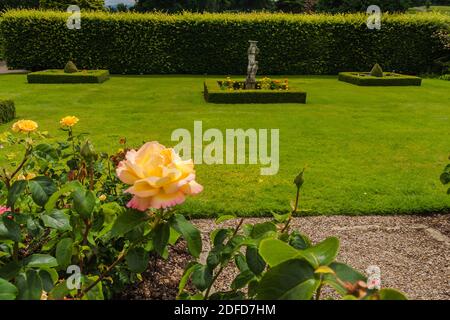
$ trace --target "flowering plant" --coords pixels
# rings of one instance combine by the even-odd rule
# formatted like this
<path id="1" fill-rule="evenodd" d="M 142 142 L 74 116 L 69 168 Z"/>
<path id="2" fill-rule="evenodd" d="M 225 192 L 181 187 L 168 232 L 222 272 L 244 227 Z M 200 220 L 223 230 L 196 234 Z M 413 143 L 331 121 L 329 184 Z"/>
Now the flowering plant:
<path id="1" fill-rule="evenodd" d="M 260 80 L 257 80 L 255 90 L 274 90 L 285 91 L 289 90 L 289 83 L 288 79 L 280 80 L 275 79 L 271 79 L 267 77 L 265 77 Z M 245 90 L 245 81 L 233 80 L 229 77 L 224 80 L 218 80 L 218 84 L 221 90 Z"/>
<path id="2" fill-rule="evenodd" d="M 239 219 L 234 227 L 220 227 L 211 233 L 212 247 L 207 256 L 205 263 L 195 262 L 188 265 L 179 285 L 179 299 L 207 300 L 250 299 L 277 300 L 318 300 L 322 298 L 322 289 L 326 286 L 335 290 L 335 295 L 345 300 L 403 300 L 407 298 L 400 292 L 389 288 L 378 288 L 379 278 L 371 279 L 349 266 L 336 260 L 339 249 L 339 238 L 330 237 L 315 245 L 306 235 L 290 228 L 290 222 L 298 207 L 300 190 L 304 182 L 303 171 L 293 180 L 296 187 L 296 198 L 291 212 L 286 214 L 274 214 L 274 220 L 255 224 L 244 224 L 245 219 Z M 225 291 L 214 291 L 214 283 L 229 264 L 234 264 L 239 273 L 229 285 L 229 289 Z M 237 219 L 232 215 L 218 217 L 215 223 L 220 224 L 228 220 Z M 190 278 L 195 288 L 193 292 L 184 289 Z"/>
<path id="3" fill-rule="evenodd" d="M 4 149 L 24 150 L 20 158 L 15 154 L 9 154 L 2 162 L 10 162 L 0 172 L 0 277 L 0 299 L 98 299 L 111 298 L 127 284 L 139 280 L 141 272 L 146 270 L 150 257 L 168 257 L 167 246 L 182 236 L 187 239 L 189 249 L 192 255 L 198 257 L 201 250 L 200 233 L 185 218 L 175 212 L 174 206 L 184 201 L 187 196 L 201 192 L 202 188 L 195 180 L 195 173 L 192 161 L 182 161 L 174 151 L 155 142 L 147 143 L 137 151 L 127 148 L 125 139 L 120 140 L 124 149 L 113 155 L 97 152 L 85 134 L 76 134 L 75 128 L 80 119 L 72 115 L 60 120 L 61 130 L 68 132 L 65 140 L 54 142 L 48 140 L 48 133 L 38 131 L 38 124 L 30 120 L 20 120 L 13 124 L 12 131 L 3 133 L 0 138 Z"/>

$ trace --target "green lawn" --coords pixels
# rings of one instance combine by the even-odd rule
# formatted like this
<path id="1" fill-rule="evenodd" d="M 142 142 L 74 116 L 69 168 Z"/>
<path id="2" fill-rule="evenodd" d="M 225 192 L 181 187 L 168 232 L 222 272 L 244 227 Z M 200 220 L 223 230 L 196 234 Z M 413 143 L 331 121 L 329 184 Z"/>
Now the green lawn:
<path id="1" fill-rule="evenodd" d="M 205 186 L 205 192 L 185 203 L 180 209 L 198 216 L 208 216 L 226 212 L 237 212 L 242 215 L 266 215 L 273 211 L 286 211 L 294 194 L 293 177 L 307 164 L 306 181 L 302 194 L 301 210 L 305 214 L 386 214 L 449 211 L 450 199 L 438 180 L 450 152 L 450 81 L 424 79 L 422 87 L 360 87 L 337 81 L 335 77 L 289 77 L 292 84 L 308 91 L 308 103 L 304 105 L 291 104 L 269 105 L 218 105 L 205 103 L 201 94 L 203 76 L 116 76 L 103 84 L 59 85 L 28 85 L 24 75 L 2 75 L 0 79 L 0 95 L 15 99 L 19 118 L 29 118 L 38 122 L 42 130 L 48 130 L 55 136 L 65 134 L 58 130 L 60 118 L 67 115 L 76 115 L 81 119 L 75 130 L 90 132 L 98 150 L 113 151 L 119 148 L 117 141 L 125 135 L 130 143 L 139 146 L 144 141 L 157 140 L 166 145 L 175 145 L 170 140 L 171 132 L 177 128 L 193 129 L 193 120 L 202 120 L 204 128 L 280 128 L 280 172 L 274 176 L 259 176 L 259 166 L 239 165 L 197 165 L 198 182 Z M 8 151 L 4 149 L 0 151 L 2 158 Z M 8 129 L 9 125 L 1 125 L 0 130 Z"/>

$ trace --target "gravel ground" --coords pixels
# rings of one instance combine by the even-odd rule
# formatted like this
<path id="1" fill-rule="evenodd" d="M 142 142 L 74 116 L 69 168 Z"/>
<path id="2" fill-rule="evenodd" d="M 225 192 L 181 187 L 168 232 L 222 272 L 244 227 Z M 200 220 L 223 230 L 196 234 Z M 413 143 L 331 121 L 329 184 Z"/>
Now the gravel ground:
<path id="1" fill-rule="evenodd" d="M 429 299 L 450 300 L 450 215 L 435 215 L 431 216 L 324 216 L 295 218 L 292 223 L 292 227 L 310 236 L 315 243 L 331 236 L 340 237 L 341 247 L 338 260 L 349 264 L 361 271 L 372 265 L 380 266 L 382 286 L 396 288 L 404 292 L 411 299 Z M 185 242 L 180 242 L 176 247 L 171 249 L 169 261 L 159 261 L 156 269 L 151 263 L 148 271 L 143 275 L 144 281 L 130 288 L 123 296 L 127 299 L 172 299 L 176 297 L 177 285 L 184 268 L 191 258 L 186 252 Z M 215 227 L 213 220 L 194 220 L 202 232 L 205 253 L 209 248 L 209 234 Z M 228 267 L 217 282 L 216 290 L 226 290 L 229 283 L 234 279 L 236 272 L 233 267 Z M 265 220 L 258 218 L 249 218 L 243 223 L 257 223 Z M 231 225 L 236 222 L 229 222 L 225 225 Z"/>

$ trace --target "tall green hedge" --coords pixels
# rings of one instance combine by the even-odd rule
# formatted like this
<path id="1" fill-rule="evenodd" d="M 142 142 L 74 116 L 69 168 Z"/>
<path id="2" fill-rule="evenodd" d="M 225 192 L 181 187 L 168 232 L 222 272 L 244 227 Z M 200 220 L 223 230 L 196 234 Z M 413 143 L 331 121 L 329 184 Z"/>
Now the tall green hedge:
<path id="1" fill-rule="evenodd" d="M 336 74 L 341 71 L 367 71 L 378 61 L 386 71 L 414 73 L 428 72 L 433 63 L 433 59 L 444 55 L 443 46 L 433 34 L 450 23 L 450 16 L 435 13 L 411 15 L 384 15 L 381 30 L 369 30 L 366 25 L 366 14 L 334 15 L 301 15 L 258 13 L 246 14 L 184 14 L 178 15 L 126 13 L 112 14 L 105 12 L 83 13 L 81 30 L 69 30 L 66 26 L 67 12 L 10 11 L 5 13 L 1 29 L 6 40 L 5 51 L 9 66 L 15 68 L 35 69 L 62 68 L 70 58 L 81 68 L 108 69 L 113 73 L 149 73 L 242 74 L 246 73 L 248 40 L 259 40 L 259 74 Z"/>

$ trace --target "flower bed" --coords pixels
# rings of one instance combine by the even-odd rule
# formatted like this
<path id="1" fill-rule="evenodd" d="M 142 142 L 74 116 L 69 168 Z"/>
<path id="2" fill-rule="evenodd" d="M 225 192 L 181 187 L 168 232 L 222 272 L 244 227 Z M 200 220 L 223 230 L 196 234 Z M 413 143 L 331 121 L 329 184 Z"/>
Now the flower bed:
<path id="1" fill-rule="evenodd" d="M 65 73 L 64 70 L 56 69 L 50 69 L 48 70 L 35 72 L 27 74 L 28 83 L 69 83 L 102 83 L 109 80 L 109 70 L 85 70 L 72 73 Z"/>
<path id="2" fill-rule="evenodd" d="M 253 103 L 302 103 L 302 104 L 306 103 L 306 93 L 295 88 L 289 87 L 288 80 L 273 80 L 268 78 L 264 78 L 256 82 L 256 89 L 252 90 L 244 90 L 245 81 L 241 80 L 232 80 L 229 78 L 217 81 L 208 80 L 204 82 L 204 97 L 207 102 L 214 103 L 234 104 Z"/>
<path id="3" fill-rule="evenodd" d="M 353 84 L 360 86 L 421 86 L 422 79 L 418 77 L 393 73 L 384 72 L 382 77 L 371 76 L 369 72 L 340 72 L 339 75 L 339 81 L 347 82 Z"/>
<path id="4" fill-rule="evenodd" d="M 11 100 L 1 100 L 0 98 L 0 124 L 2 123 L 6 123 L 14 119 L 16 112 L 14 102 Z"/>

